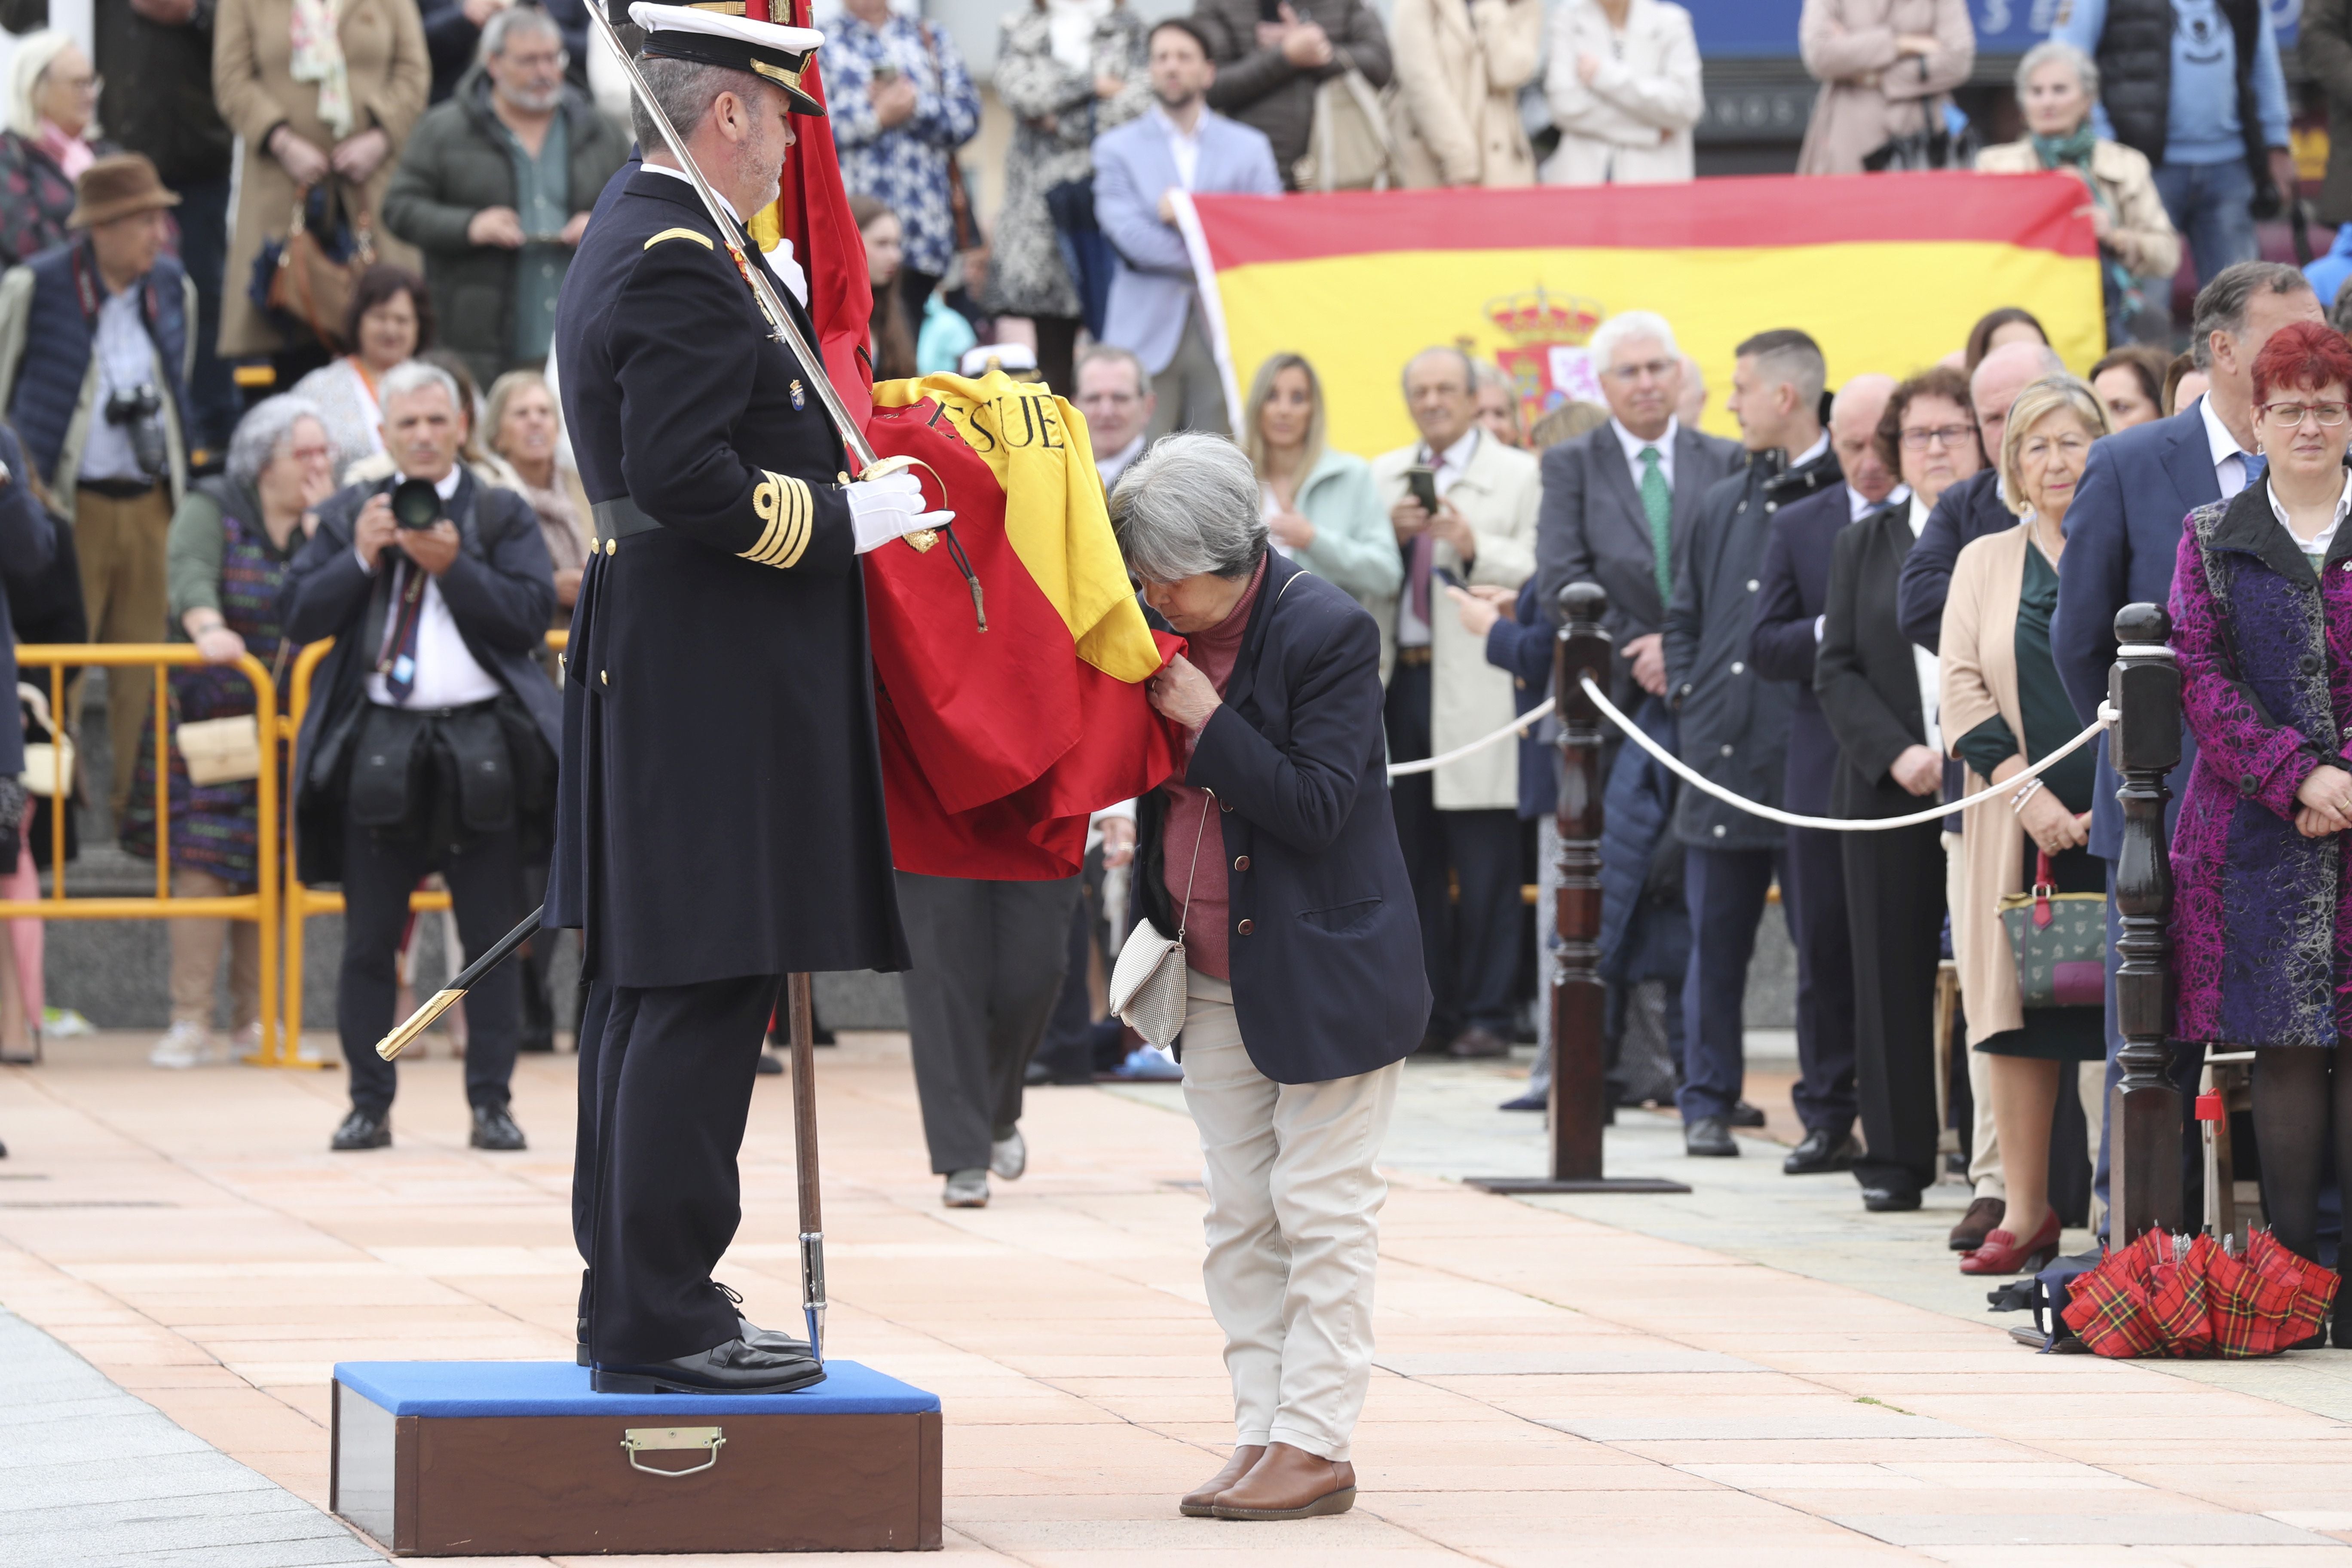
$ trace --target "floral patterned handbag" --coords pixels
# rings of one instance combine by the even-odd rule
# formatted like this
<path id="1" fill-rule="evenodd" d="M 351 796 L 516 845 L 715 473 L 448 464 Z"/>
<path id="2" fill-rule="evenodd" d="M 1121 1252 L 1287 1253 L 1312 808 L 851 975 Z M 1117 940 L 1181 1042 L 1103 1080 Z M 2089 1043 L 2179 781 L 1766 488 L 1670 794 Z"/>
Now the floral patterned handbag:
<path id="1" fill-rule="evenodd" d="M 2001 896 L 1998 909 L 2015 964 L 2021 1002 L 2024 1008 L 2105 1005 L 2105 896 L 2101 893 L 2063 893 L 2056 890 L 2050 855 L 2038 850 L 2035 883 L 2030 891 Z"/>

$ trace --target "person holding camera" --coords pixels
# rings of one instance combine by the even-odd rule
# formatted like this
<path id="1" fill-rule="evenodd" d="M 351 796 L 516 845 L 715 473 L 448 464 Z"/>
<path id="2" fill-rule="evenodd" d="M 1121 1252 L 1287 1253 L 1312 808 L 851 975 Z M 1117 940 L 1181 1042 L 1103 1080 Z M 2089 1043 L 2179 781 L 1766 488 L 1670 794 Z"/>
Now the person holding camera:
<path id="1" fill-rule="evenodd" d="M 0 278 L 0 378 L 7 416 L 32 463 L 72 522 L 91 638 L 100 643 L 153 643 L 164 638 L 167 615 L 166 539 L 174 510 L 187 485 L 187 387 L 194 363 L 196 291 L 177 259 L 165 252 L 169 209 L 180 204 L 146 157 L 133 153 L 100 157 L 79 175 L 68 244 L 42 252 Z M 111 812 L 119 821 L 126 803 L 142 727 L 152 704 L 152 671 L 127 667 L 107 671 Z"/>
<path id="2" fill-rule="evenodd" d="M 530 504 L 518 493 L 481 485 L 457 459 L 465 428 L 456 380 L 439 366 L 414 361 L 387 373 L 380 385 L 384 445 L 399 468 L 394 477 L 341 489 L 320 507 L 320 528 L 291 565 L 283 599 L 284 633 L 298 643 L 334 637 L 298 741 L 293 784 L 299 873 L 305 883 L 341 882 L 347 909 L 336 1017 L 351 1076 L 352 1109 L 330 1144 L 336 1152 L 388 1147 L 396 1072 L 373 1048 L 394 1022 L 396 959 L 412 889 L 433 870 L 445 875 L 465 951 L 482 953 L 520 920 L 522 864 L 548 852 L 561 723 L 557 694 L 533 660 L 555 605 L 551 563 Z M 466 1080 L 476 1148 L 520 1151 L 526 1141 L 507 1110 L 519 1028 L 520 969 L 499 967 L 467 994 Z"/>

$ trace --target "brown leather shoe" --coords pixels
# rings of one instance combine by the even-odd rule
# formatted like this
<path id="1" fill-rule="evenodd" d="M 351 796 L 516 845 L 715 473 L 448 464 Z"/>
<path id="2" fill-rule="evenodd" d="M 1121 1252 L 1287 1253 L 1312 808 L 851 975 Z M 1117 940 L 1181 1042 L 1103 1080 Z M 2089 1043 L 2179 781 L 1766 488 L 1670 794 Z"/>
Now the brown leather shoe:
<path id="1" fill-rule="evenodd" d="M 1498 1034 L 1482 1027 L 1474 1026 L 1465 1029 L 1452 1041 L 1447 1053 L 1455 1059 L 1480 1059 L 1508 1057 L 1511 1048 L 1508 1041 Z"/>
<path id="2" fill-rule="evenodd" d="M 1253 1468 L 1217 1499 L 1211 1510 L 1218 1519 L 1256 1521 L 1289 1520 L 1341 1513 L 1351 1510 L 1356 1494 L 1354 1471 L 1349 1462 L 1327 1460 L 1286 1443 L 1271 1444 Z"/>
<path id="3" fill-rule="evenodd" d="M 1948 1243 L 1949 1249 L 1956 1252 L 1971 1252 L 1983 1245 L 1988 1235 L 2002 1225 L 2006 1210 L 2005 1199 L 1980 1196 L 1973 1201 L 1960 1220 L 1948 1233 Z"/>
<path id="4" fill-rule="evenodd" d="M 1180 1512 L 1186 1517 L 1213 1517 L 1213 1505 L 1217 1497 L 1247 1474 L 1265 1451 L 1263 1445 L 1236 1446 L 1225 1466 L 1208 1480 L 1180 1500 Z"/>

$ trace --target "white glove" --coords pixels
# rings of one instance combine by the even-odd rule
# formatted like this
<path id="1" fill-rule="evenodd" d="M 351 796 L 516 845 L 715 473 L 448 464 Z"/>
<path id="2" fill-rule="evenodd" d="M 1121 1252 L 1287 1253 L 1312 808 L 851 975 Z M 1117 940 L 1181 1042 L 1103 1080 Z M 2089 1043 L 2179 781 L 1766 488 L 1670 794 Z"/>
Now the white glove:
<path id="1" fill-rule="evenodd" d="M 922 530 L 942 528 L 952 522 L 956 514 L 950 510 L 927 510 L 919 479 L 913 473 L 901 471 L 875 480 L 852 482 L 846 489 L 857 553 L 861 555 L 911 532 Z"/>

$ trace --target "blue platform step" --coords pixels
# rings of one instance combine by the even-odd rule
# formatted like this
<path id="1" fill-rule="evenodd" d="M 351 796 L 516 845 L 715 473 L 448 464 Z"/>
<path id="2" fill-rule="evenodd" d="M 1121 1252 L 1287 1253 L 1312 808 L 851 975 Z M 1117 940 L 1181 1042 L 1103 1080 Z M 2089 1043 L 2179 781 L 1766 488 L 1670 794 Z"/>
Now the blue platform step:
<path id="1" fill-rule="evenodd" d="M 936 1549 L 940 1544 L 940 1400 L 933 1394 L 853 1361 L 833 1360 L 824 1382 L 791 1394 L 756 1396 L 597 1394 L 586 1370 L 566 1362 L 385 1362 L 338 1363 L 334 1370 L 331 1508 L 400 1556 Z"/>

